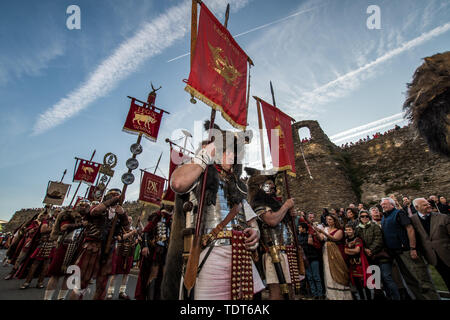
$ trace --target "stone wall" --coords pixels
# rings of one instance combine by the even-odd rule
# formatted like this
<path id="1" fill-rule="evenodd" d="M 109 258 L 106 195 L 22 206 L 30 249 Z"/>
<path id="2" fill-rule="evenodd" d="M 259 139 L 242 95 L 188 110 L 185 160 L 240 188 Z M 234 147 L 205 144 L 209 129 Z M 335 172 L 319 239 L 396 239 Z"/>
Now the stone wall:
<path id="1" fill-rule="evenodd" d="M 295 200 L 295 206 L 302 211 L 320 213 L 323 208 L 338 207 L 345 203 L 355 202 L 357 199 L 347 172 L 347 166 L 339 148 L 332 143 L 320 127 L 317 121 L 302 121 L 294 124 L 293 127 L 294 146 L 296 154 L 296 177 L 288 177 L 291 195 Z M 310 131 L 311 139 L 306 143 L 301 143 L 298 132 L 302 127 L 307 127 Z M 312 180 L 308 172 L 302 154 L 302 150 L 311 173 Z"/>
<path id="2" fill-rule="evenodd" d="M 361 199 L 363 203 L 370 204 L 377 202 L 380 198 L 393 193 L 400 199 L 405 195 L 411 198 L 427 196 L 432 194 L 450 196 L 450 160 L 431 152 L 423 139 L 415 135 L 410 127 L 404 127 L 367 142 L 348 148 L 348 153 L 353 164 L 357 166 L 361 181 Z"/>

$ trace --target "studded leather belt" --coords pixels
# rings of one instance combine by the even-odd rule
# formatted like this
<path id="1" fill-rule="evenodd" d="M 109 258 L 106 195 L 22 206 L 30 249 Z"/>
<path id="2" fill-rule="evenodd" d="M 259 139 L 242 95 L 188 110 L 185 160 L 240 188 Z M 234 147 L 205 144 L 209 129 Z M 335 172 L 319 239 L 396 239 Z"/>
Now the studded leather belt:
<path id="1" fill-rule="evenodd" d="M 216 239 L 216 241 L 214 241 L 208 242 L 211 237 L 210 233 L 207 234 L 202 236 L 202 243 L 204 244 L 208 243 L 208 244 L 207 246 L 220 246 L 231 245 L 232 230 L 227 230 L 225 231 L 220 231 L 214 239 Z"/>

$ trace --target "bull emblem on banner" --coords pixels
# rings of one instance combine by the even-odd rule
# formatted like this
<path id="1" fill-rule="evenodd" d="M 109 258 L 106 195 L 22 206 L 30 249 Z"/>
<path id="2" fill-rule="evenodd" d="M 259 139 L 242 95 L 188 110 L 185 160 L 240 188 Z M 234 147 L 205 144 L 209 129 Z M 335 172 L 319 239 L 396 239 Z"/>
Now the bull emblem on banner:
<path id="1" fill-rule="evenodd" d="M 143 123 L 145 127 L 150 128 L 150 124 L 154 124 L 158 121 L 156 119 L 149 115 L 139 113 L 135 113 L 134 116 L 133 121 L 133 125 L 136 121 L 138 125 L 142 125 L 142 123 Z"/>
<path id="2" fill-rule="evenodd" d="M 82 171 L 86 174 L 90 175 L 94 173 L 94 169 L 90 167 L 86 166 L 83 166 L 82 169 Z"/>

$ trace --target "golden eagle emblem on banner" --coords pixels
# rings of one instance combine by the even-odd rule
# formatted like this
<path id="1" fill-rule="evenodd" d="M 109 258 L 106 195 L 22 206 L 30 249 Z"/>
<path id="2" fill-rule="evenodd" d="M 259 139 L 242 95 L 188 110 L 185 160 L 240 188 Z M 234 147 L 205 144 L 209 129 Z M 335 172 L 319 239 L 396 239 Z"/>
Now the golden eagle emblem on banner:
<path id="1" fill-rule="evenodd" d="M 232 61 L 227 57 L 223 57 L 221 53 L 223 52 L 222 48 L 212 46 L 208 41 L 208 44 L 214 63 L 213 69 L 224 78 L 229 85 L 237 86 L 236 80 L 243 75 L 237 70 Z"/>

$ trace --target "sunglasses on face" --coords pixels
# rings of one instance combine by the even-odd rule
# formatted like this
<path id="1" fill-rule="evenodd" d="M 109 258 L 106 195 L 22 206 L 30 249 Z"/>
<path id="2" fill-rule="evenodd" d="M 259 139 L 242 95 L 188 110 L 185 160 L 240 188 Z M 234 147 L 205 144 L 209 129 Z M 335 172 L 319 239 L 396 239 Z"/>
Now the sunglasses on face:
<path id="1" fill-rule="evenodd" d="M 369 216 L 367 215 L 361 215 L 360 218 L 369 218 Z"/>

